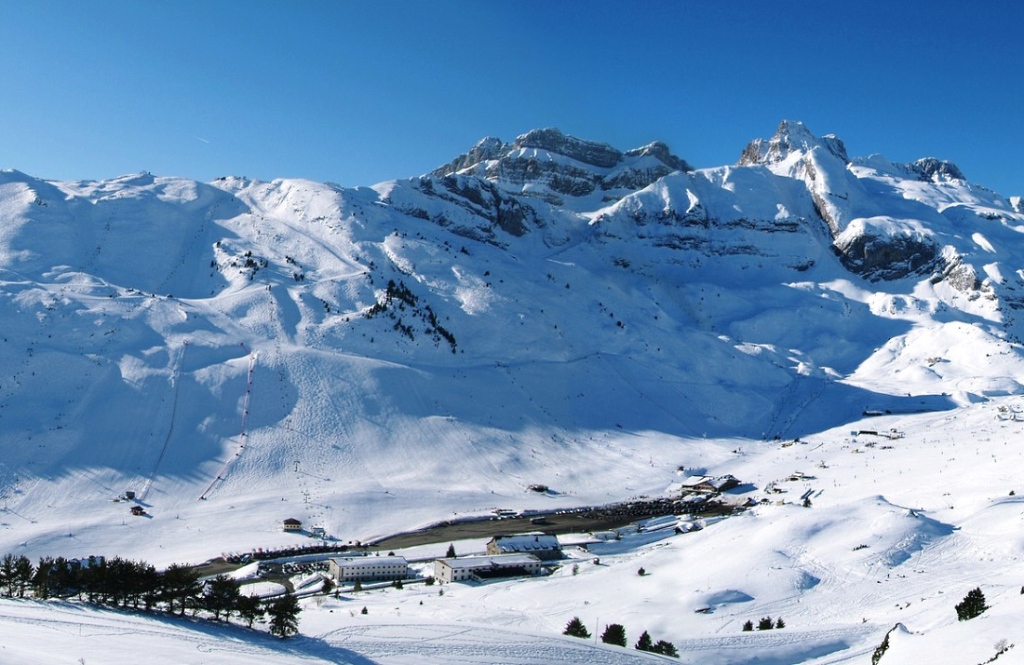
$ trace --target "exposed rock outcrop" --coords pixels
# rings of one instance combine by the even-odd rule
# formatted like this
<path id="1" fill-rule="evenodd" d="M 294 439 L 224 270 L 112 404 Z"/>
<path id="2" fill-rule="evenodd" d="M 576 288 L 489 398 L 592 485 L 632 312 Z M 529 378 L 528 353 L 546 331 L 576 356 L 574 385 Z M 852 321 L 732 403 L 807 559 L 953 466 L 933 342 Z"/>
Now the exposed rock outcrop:
<path id="1" fill-rule="evenodd" d="M 505 188 L 540 197 L 555 205 L 563 204 L 562 197 L 582 197 L 598 191 L 635 190 L 640 189 L 675 171 L 689 171 L 693 168 L 682 159 L 672 154 L 667 144 L 656 142 L 623 153 L 608 144 L 588 141 L 567 135 L 553 128 L 531 130 L 508 145 L 495 138 L 484 138 L 469 151 L 431 173 L 435 178 L 455 174 L 474 175 L 494 182 Z"/>
<path id="2" fill-rule="evenodd" d="M 796 152 L 807 153 L 819 146 L 844 163 L 850 163 L 845 146 L 839 138 L 831 134 L 819 138 L 814 136 L 802 122 L 783 120 L 772 138 L 767 140 L 758 138 L 750 142 L 742 151 L 738 165 L 773 164 L 783 161 Z"/>
<path id="3" fill-rule="evenodd" d="M 920 159 L 914 162 L 907 164 L 906 167 L 911 173 L 916 174 L 919 180 L 925 182 L 947 182 L 953 180 L 965 181 L 967 179 L 962 172 L 956 165 L 951 162 L 929 157 Z"/>
<path id="4" fill-rule="evenodd" d="M 934 270 L 940 249 L 928 238 L 910 235 L 878 234 L 864 230 L 857 233 L 844 234 L 837 239 L 833 247 L 842 264 L 850 271 L 872 280 L 891 280 L 898 279 L 914 274 L 921 274 Z"/>

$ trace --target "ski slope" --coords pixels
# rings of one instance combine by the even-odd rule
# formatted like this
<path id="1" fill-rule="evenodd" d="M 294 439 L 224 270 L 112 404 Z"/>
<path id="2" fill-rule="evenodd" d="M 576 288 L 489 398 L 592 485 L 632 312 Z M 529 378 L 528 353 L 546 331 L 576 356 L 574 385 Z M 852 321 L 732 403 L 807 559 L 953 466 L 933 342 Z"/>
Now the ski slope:
<path id="1" fill-rule="evenodd" d="M 508 509 L 560 509 L 665 494 L 685 469 L 740 477 L 745 498 L 768 502 L 699 532 L 613 546 L 595 567 L 581 554 L 581 574 L 460 588 L 442 598 L 389 591 L 366 597 L 371 619 L 343 625 L 344 607 L 308 607 L 302 623 L 311 657 L 386 662 L 479 657 L 480 625 L 516 632 L 492 641 L 518 645 L 492 662 L 585 662 L 627 655 L 578 656 L 558 634 L 570 618 L 625 624 L 632 641 L 644 628 L 704 662 L 861 663 L 897 621 L 908 630 L 893 637 L 892 655 L 943 649 L 970 664 L 991 657 L 990 644 L 963 639 L 951 607 L 974 585 L 984 588 L 994 609 L 971 624 L 988 638 L 1004 632 L 1021 584 L 1018 491 L 1022 385 L 1020 312 L 1024 282 L 1020 206 L 935 160 L 896 165 L 880 156 L 849 159 L 836 137 L 816 137 L 798 123 L 783 123 L 775 138 L 749 146 L 739 164 L 704 170 L 665 169 L 668 151 L 630 150 L 609 167 L 602 146 L 548 137 L 417 178 L 352 189 L 307 181 L 225 178 L 208 184 L 141 173 L 101 182 L 55 182 L 12 171 L 0 172 L 0 550 L 30 556 L 121 555 L 163 565 L 303 542 L 280 528 L 286 517 L 323 529 L 341 542 L 364 541 L 446 519 Z M 167 622 L 3 601 L 0 622 L 61 624 L 60 611 L 87 614 L 100 634 L 123 619 L 160 634 Z M 171 654 L 198 629 L 247 650 L 248 632 L 173 625 L 166 638 Z M 784 631 L 741 635 L 741 624 L 768 614 L 786 618 Z M 381 646 L 404 624 L 412 636 L 408 652 Z M 448 655 L 426 650 L 433 630 L 458 647 Z M 903 432 L 897 440 L 850 432 Z"/>

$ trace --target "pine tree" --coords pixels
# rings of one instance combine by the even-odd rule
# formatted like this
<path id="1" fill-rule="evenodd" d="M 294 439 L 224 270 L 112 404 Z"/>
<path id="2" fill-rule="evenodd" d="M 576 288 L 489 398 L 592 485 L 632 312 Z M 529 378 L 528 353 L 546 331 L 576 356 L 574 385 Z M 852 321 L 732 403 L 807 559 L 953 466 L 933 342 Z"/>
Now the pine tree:
<path id="1" fill-rule="evenodd" d="M 785 628 L 785 624 L 786 625 L 781 617 L 779 617 L 776 622 L 775 624 L 775 628 L 777 629 L 781 629 Z"/>
<path id="2" fill-rule="evenodd" d="M 202 594 L 202 587 L 198 581 L 199 577 L 198 573 L 186 565 L 173 564 L 164 571 L 161 579 L 162 597 L 167 603 L 168 612 L 173 613 L 177 602 L 179 614 L 183 616 L 186 608 L 193 605 L 195 600 Z"/>
<path id="3" fill-rule="evenodd" d="M 447 550 L 446 557 L 447 558 L 456 558 L 457 556 L 455 549 L 453 544 L 450 544 Z"/>
<path id="4" fill-rule="evenodd" d="M 562 634 L 585 639 L 589 639 L 591 635 L 586 627 L 578 617 L 573 617 L 568 623 Z"/>
<path id="5" fill-rule="evenodd" d="M 3 595 L 9 597 L 14 596 L 14 589 L 16 585 L 16 571 L 15 573 L 16 558 L 13 554 L 7 553 L 0 561 L 0 585 L 5 588 Z"/>
<path id="6" fill-rule="evenodd" d="M 224 575 L 219 575 L 208 581 L 202 600 L 202 608 L 214 614 L 214 620 L 219 620 L 221 613 L 225 614 L 225 618 L 230 618 L 230 613 L 235 610 L 240 596 L 239 583 L 235 580 Z"/>
<path id="7" fill-rule="evenodd" d="M 774 622 L 770 616 L 768 616 L 760 619 L 757 626 L 758 630 L 770 630 L 774 627 Z"/>
<path id="8" fill-rule="evenodd" d="M 270 617 L 269 630 L 271 634 L 284 639 L 290 637 L 298 632 L 298 615 L 301 611 L 298 601 L 292 594 L 286 593 L 271 604 L 267 611 Z"/>
<path id="9" fill-rule="evenodd" d="M 653 650 L 653 644 L 652 639 L 647 631 L 645 630 L 640 637 L 635 645 L 635 649 L 642 651 L 649 652 Z"/>
<path id="10" fill-rule="evenodd" d="M 742 630 L 745 632 L 753 631 L 753 623 L 751 620 L 747 620 L 743 625 Z"/>
<path id="11" fill-rule="evenodd" d="M 241 619 L 246 622 L 248 627 L 252 628 L 253 623 L 257 620 L 261 619 L 265 616 L 266 611 L 262 605 L 259 597 L 255 595 L 250 595 L 246 596 L 239 596 L 236 602 L 236 609 Z"/>
<path id="12" fill-rule="evenodd" d="M 624 627 L 620 624 L 612 624 L 607 625 L 601 637 L 602 643 L 618 645 L 624 647 L 627 645 L 626 633 Z"/>
<path id="13" fill-rule="evenodd" d="M 25 590 L 31 585 L 35 570 L 30 560 L 24 555 L 19 555 L 15 562 L 14 572 L 14 576 L 18 591 L 18 598 L 24 597 Z"/>
<path id="14" fill-rule="evenodd" d="M 679 658 L 679 654 L 673 643 L 663 640 L 659 640 L 653 647 L 651 650 L 652 652 L 676 658 Z"/>
<path id="15" fill-rule="evenodd" d="M 959 621 L 964 621 L 974 618 L 978 616 L 988 609 L 984 595 L 980 588 L 975 588 L 967 593 L 963 601 L 955 606 Z"/>

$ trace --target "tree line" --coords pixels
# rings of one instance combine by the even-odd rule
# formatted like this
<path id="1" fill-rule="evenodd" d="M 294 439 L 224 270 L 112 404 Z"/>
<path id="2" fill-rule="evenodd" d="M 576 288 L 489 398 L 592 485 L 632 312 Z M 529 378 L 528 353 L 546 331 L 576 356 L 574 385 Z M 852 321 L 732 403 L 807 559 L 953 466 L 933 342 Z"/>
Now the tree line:
<path id="1" fill-rule="evenodd" d="M 188 611 L 197 616 L 203 611 L 216 620 L 229 620 L 235 614 L 251 628 L 256 621 L 268 617 L 269 632 L 279 637 L 286 638 L 298 633 L 298 615 L 301 609 L 296 598 L 289 593 L 267 603 L 255 595 L 241 595 L 239 581 L 223 575 L 202 582 L 197 572 L 187 565 L 173 564 L 163 571 L 158 571 L 149 563 L 120 558 L 90 557 L 86 560 L 44 557 L 35 565 L 24 555 L 6 554 L 0 561 L 0 596 L 24 598 L 28 592 L 33 597 L 44 600 L 49 598 L 74 599 L 97 605 L 111 606 L 131 611 L 161 611 L 182 616 Z"/>
<path id="2" fill-rule="evenodd" d="M 654 641 L 645 629 L 634 646 L 636 650 L 645 651 L 678 658 L 679 654 L 674 644 L 665 640 Z M 628 643 L 624 626 L 616 623 L 607 624 L 600 638 L 603 643 L 626 647 Z M 590 632 L 578 617 L 573 617 L 568 623 L 562 634 L 585 639 L 591 638 Z"/>

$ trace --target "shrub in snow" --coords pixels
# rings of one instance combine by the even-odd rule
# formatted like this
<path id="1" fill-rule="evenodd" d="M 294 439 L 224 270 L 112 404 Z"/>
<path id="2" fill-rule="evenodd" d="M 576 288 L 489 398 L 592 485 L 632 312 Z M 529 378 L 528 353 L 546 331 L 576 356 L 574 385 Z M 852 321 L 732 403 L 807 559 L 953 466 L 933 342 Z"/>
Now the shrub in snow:
<path id="1" fill-rule="evenodd" d="M 760 619 L 758 623 L 758 630 L 770 630 L 774 627 L 774 623 L 771 617 L 767 616 Z"/>

